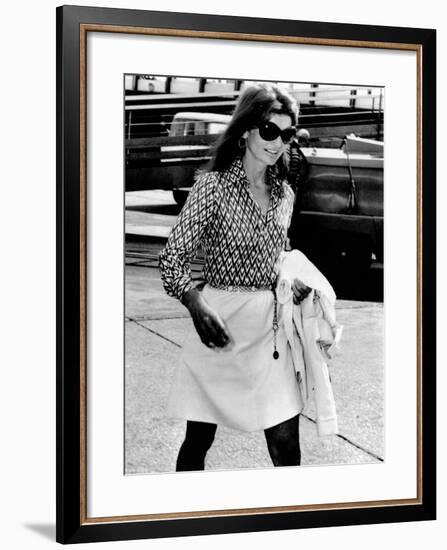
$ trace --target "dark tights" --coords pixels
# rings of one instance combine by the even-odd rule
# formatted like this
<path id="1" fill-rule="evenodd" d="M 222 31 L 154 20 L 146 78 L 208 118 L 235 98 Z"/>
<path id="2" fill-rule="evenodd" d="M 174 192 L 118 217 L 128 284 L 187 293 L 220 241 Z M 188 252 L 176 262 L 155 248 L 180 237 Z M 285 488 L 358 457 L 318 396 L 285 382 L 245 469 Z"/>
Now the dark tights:
<path id="1" fill-rule="evenodd" d="M 178 455 L 176 467 L 176 471 L 185 471 L 204 470 L 204 463 L 206 454 L 213 442 L 217 426 L 216 424 L 193 421 L 187 421 L 186 433 L 185 438 Z"/>
<path id="2" fill-rule="evenodd" d="M 176 471 L 192 471 L 204 469 L 205 457 L 214 440 L 217 425 L 211 423 L 192 421 L 188 421 L 187 424 L 185 438 L 178 455 L 176 467 Z M 268 450 L 274 466 L 291 466 L 300 464 L 301 456 L 299 440 L 299 415 L 294 417 L 275 426 L 269 428 L 264 431 L 267 443 Z"/>
<path id="3" fill-rule="evenodd" d="M 291 466 L 300 465 L 301 459 L 301 455 L 299 439 L 299 415 L 294 417 L 264 431 L 267 443 L 268 450 L 274 466 Z"/>

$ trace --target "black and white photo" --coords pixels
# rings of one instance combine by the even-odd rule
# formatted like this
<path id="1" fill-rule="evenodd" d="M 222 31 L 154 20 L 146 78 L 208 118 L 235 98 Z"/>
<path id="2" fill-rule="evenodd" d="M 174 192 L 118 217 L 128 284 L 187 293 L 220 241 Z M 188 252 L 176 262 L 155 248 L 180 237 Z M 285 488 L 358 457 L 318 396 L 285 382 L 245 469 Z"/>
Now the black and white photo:
<path id="1" fill-rule="evenodd" d="M 379 463 L 385 458 L 383 410 L 384 374 L 383 345 L 383 137 L 385 89 L 378 87 L 146 75 L 124 75 L 126 182 L 125 202 L 126 212 L 125 279 L 126 283 L 125 448 L 127 474 L 206 469 L 210 469 L 261 468 L 272 466 Z M 294 303 L 277 292 L 283 278 L 295 290 Z M 308 323 L 317 316 L 323 317 L 317 329 Z"/>

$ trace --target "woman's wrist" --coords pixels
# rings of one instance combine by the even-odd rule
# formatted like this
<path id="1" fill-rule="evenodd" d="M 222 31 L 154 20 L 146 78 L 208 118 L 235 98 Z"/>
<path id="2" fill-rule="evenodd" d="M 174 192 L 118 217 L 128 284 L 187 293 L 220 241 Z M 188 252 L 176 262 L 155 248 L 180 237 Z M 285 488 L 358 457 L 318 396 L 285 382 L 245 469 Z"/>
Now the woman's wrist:
<path id="1" fill-rule="evenodd" d="M 199 301 L 201 297 L 200 292 L 197 287 L 190 287 L 182 296 L 181 301 L 186 308 L 189 309 Z"/>

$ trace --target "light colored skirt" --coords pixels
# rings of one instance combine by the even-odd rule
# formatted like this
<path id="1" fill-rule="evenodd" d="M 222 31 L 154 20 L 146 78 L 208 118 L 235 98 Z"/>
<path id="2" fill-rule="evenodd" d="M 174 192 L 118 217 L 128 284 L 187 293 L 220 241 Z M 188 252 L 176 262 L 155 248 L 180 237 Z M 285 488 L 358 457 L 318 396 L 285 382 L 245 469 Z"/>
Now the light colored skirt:
<path id="1" fill-rule="evenodd" d="M 278 360 L 273 359 L 273 292 L 266 290 L 249 292 L 221 290 L 205 285 L 202 292 L 204 298 L 226 323 L 232 338 L 232 344 L 223 349 L 210 349 L 203 344 L 194 328 L 186 335 L 183 349 L 170 392 L 167 409 L 168 416 L 185 419 L 213 423 L 248 432 L 264 429 L 274 426 L 300 413 L 303 407 L 280 315 L 277 339 Z"/>

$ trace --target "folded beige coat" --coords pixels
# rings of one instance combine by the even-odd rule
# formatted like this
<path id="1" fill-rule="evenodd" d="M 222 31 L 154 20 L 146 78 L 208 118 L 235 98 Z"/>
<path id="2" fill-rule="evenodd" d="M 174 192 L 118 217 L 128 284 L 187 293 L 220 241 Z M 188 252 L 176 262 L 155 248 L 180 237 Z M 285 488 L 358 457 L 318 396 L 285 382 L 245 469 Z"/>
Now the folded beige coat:
<path id="1" fill-rule="evenodd" d="M 299 387 L 305 405 L 313 394 L 315 402 L 318 436 L 337 434 L 338 428 L 335 402 L 327 362 L 331 358 L 341 338 L 343 327 L 336 322 L 335 307 L 336 296 L 332 287 L 325 277 L 304 254 L 297 250 L 283 253 L 280 259 L 280 269 L 276 291 L 281 310 L 281 318 L 290 349 Z M 313 290 L 298 306 L 293 303 L 292 281 L 296 277 Z"/>

